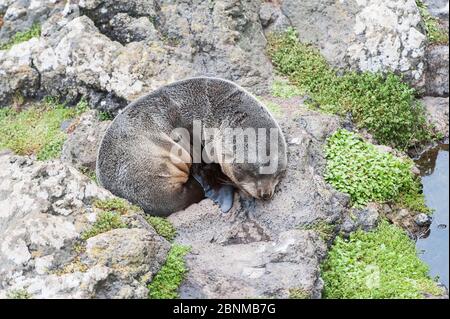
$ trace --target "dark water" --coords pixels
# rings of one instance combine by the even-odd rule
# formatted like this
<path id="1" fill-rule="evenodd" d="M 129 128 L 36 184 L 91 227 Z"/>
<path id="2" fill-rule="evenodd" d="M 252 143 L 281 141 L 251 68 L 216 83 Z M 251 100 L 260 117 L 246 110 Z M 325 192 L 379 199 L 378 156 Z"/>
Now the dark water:
<path id="1" fill-rule="evenodd" d="M 417 242 L 418 251 L 421 252 L 421 259 L 425 261 L 430 267 L 430 275 L 433 277 L 438 276 L 440 282 L 449 287 L 449 144 L 441 144 L 422 155 L 416 162 L 419 166 L 421 173 L 425 196 L 428 206 L 434 209 L 433 217 L 433 221 L 428 232 L 421 237 Z"/>

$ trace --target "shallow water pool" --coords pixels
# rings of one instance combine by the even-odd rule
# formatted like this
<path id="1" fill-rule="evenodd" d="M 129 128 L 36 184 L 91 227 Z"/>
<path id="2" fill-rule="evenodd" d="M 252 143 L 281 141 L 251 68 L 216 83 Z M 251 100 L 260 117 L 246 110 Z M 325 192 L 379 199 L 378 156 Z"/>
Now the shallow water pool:
<path id="1" fill-rule="evenodd" d="M 421 257 L 430 267 L 430 275 L 433 277 L 438 276 L 440 282 L 449 288 L 449 187 L 449 144 L 441 144 L 423 154 L 416 162 L 420 168 L 422 179 L 424 193 L 428 206 L 434 209 L 433 217 L 433 221 L 428 232 L 422 235 L 417 241 L 417 247 Z"/>

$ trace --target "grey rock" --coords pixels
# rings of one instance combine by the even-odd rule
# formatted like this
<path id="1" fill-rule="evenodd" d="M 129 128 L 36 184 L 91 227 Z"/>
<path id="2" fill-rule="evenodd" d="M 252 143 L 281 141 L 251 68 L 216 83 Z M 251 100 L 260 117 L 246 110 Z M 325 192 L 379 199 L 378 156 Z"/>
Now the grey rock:
<path id="1" fill-rule="evenodd" d="M 447 19 L 449 18 L 449 1 L 447 0 L 423 0 L 423 1 L 427 6 L 428 9 L 430 13 L 436 17 Z"/>
<path id="2" fill-rule="evenodd" d="M 426 57 L 427 64 L 426 76 L 426 80 L 425 95 L 449 97 L 449 49 L 448 45 L 434 45 L 427 48 Z"/>
<path id="3" fill-rule="evenodd" d="M 305 112 L 300 115 L 298 120 L 300 125 L 310 134 L 318 141 L 323 142 L 331 135 L 337 130 L 343 126 L 343 120 L 339 116 L 331 115 L 325 115 L 320 116 L 315 112 Z"/>
<path id="4" fill-rule="evenodd" d="M 365 208 L 361 209 L 357 209 L 353 208 L 349 213 L 349 214 L 345 216 L 340 228 L 341 234 L 347 237 L 353 232 L 359 229 L 366 231 L 371 231 L 377 227 L 380 216 L 380 211 L 383 212 L 382 208 L 378 205 L 373 203 L 369 203 Z"/>
<path id="5" fill-rule="evenodd" d="M 103 298 L 148 298 L 148 290 L 144 283 L 153 278 L 160 268 L 165 262 L 170 244 L 159 236 L 154 232 L 150 232 L 146 229 L 132 228 L 134 229 L 115 229 L 88 239 L 86 246 L 86 263 L 91 267 L 105 267 L 108 271 L 111 277 L 119 276 L 118 280 L 109 280 L 102 284 L 102 291 L 97 293 L 96 297 Z"/>
<path id="6" fill-rule="evenodd" d="M 135 41 L 140 41 L 146 39 L 155 39 L 154 33 L 156 32 L 152 23 L 150 20 L 155 20 L 157 15 L 158 5 L 158 1 L 135 0 L 129 1 L 121 0 L 117 1 L 99 0 L 81 0 L 79 4 L 82 13 L 87 15 L 93 20 L 100 31 L 112 39 L 120 42 L 123 44 Z"/>
<path id="7" fill-rule="evenodd" d="M 364 231 L 368 231 L 372 230 L 376 227 L 378 223 L 379 215 L 378 209 L 376 205 L 371 205 L 369 204 L 366 208 L 362 210 L 357 214 L 358 218 L 358 223 L 360 226 Z"/>
<path id="8" fill-rule="evenodd" d="M 5 43 L 17 32 L 23 32 L 28 30 L 36 23 L 43 23 L 55 12 L 64 10 L 67 1 L 59 0 L 0 0 L 0 13 L 3 17 L 3 24 L 0 29 L 0 44 Z"/>
<path id="9" fill-rule="evenodd" d="M 415 223 L 420 227 L 428 226 L 431 225 L 432 219 L 431 217 L 424 213 L 420 213 L 416 215 L 414 219 Z"/>
<path id="10" fill-rule="evenodd" d="M 31 39 L 33 40 L 16 45 L 8 51 L 4 51 L 0 50 L 0 105 L 3 105 L 10 101 L 17 94 L 27 97 L 35 97 L 38 93 L 40 89 L 39 73 L 33 65 L 33 59 L 32 55 L 38 43 L 38 39 Z"/>
<path id="11" fill-rule="evenodd" d="M 6 52 L 0 51 L 0 78 L 0 105 L 7 105 L 17 91 L 30 91 L 26 96 L 47 94 L 61 97 L 68 102 L 77 101 L 81 95 L 87 97 L 91 107 L 115 113 L 133 100 L 169 82 L 198 75 L 211 75 L 232 80 L 255 93 L 266 92 L 272 80 L 272 67 L 265 53 L 266 42 L 259 19 L 259 2 L 235 0 L 212 2 L 193 0 L 176 3 L 169 1 L 161 1 L 156 11 L 154 2 L 134 0 L 130 1 L 80 1 L 81 12 L 88 15 L 78 17 L 78 5 L 69 3 L 65 10 L 55 12 L 42 24 L 42 38 L 28 41 L 27 59 L 22 59 L 18 65 L 17 53 L 11 54 L 15 47 Z"/>
<path id="12" fill-rule="evenodd" d="M 334 66 L 341 68 L 350 68 L 363 71 L 390 71 L 403 74 L 406 79 L 417 87 L 423 87 L 424 83 L 425 55 L 426 38 L 421 27 L 421 19 L 418 9 L 414 0 L 391 1 L 387 0 L 352 0 L 348 1 L 318 0 L 299 1 L 295 0 L 283 0 L 282 9 L 298 32 L 301 41 L 313 43 L 317 46 L 328 61 Z"/>
<path id="13" fill-rule="evenodd" d="M 95 222 L 99 212 L 92 204 L 94 200 L 114 198 L 109 192 L 99 187 L 75 169 L 57 160 L 46 162 L 35 161 L 31 158 L 2 153 L 0 159 L 0 298 L 8 297 L 15 291 L 26 291 L 33 298 L 147 298 L 146 285 L 163 264 L 170 245 L 166 240 L 158 236 L 150 226 L 141 224 L 136 216 L 143 212 L 129 212 L 122 217 L 130 228 L 113 230 L 88 239 L 86 251 L 75 248 L 82 245 L 80 235 Z"/>
<path id="14" fill-rule="evenodd" d="M 346 216 L 342 224 L 340 229 L 341 233 L 344 237 L 348 237 L 350 234 L 358 229 L 358 225 L 357 220 L 353 220 L 350 216 Z"/>
<path id="15" fill-rule="evenodd" d="M 445 138 L 449 138 L 449 98 L 433 97 L 423 97 L 421 101 L 425 107 L 427 115 L 428 121 L 434 126 L 435 132 L 441 134 Z"/>
<path id="16" fill-rule="evenodd" d="M 153 25 L 150 21 L 148 17 L 135 18 L 131 16 L 127 13 L 117 13 L 109 22 L 109 23 L 114 39 L 124 44 L 136 41 L 150 40 L 153 41 L 158 39 L 157 32 Z"/>
<path id="17" fill-rule="evenodd" d="M 69 133 L 68 137 L 63 146 L 61 157 L 61 160 L 68 163 L 73 166 L 79 168 L 83 167 L 95 171 L 96 160 L 99 144 L 105 132 L 111 121 L 100 121 L 96 111 L 92 110 L 83 114 L 80 118 L 76 120 L 76 123 L 71 123 L 70 128 L 73 131 Z"/>
<path id="18" fill-rule="evenodd" d="M 349 200 L 348 196 L 337 192 L 324 182 L 321 172 L 324 163 L 323 154 L 323 141 L 318 140 L 297 122 L 280 120 L 287 139 L 299 138 L 300 142 L 290 145 L 288 155 L 288 170 L 272 200 L 268 201 L 252 201 L 236 195 L 234 207 L 226 214 L 222 214 L 217 206 L 207 199 L 191 206 L 183 211 L 172 214 L 169 219 L 177 229 L 177 242 L 191 246 L 192 251 L 187 260 L 189 272 L 180 290 L 182 297 L 191 298 L 234 298 L 257 297 L 287 298 L 293 289 L 302 289 L 312 298 L 320 298 L 323 283 L 320 277 L 320 263 L 326 254 L 327 246 L 317 230 L 305 230 L 303 226 L 319 223 L 338 225 L 346 213 Z M 325 116 L 315 113 L 317 117 L 313 122 L 328 124 L 327 120 L 319 121 Z M 322 131 L 326 130 L 317 128 L 313 131 Z M 331 235 L 337 234 L 336 228 Z"/>
<path id="19" fill-rule="evenodd" d="M 264 29 L 264 33 L 267 35 L 271 33 L 277 33 L 285 31 L 291 24 L 289 20 L 284 13 L 283 13 L 279 4 L 271 2 L 263 2 L 260 7 L 259 16 L 261 23 Z"/>

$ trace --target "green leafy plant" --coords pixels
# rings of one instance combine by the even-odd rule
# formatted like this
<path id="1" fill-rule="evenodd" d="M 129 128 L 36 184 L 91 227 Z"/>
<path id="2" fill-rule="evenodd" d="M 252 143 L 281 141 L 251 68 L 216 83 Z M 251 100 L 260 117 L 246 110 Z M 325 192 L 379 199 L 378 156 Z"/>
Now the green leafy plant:
<path id="1" fill-rule="evenodd" d="M 7 297 L 10 299 L 31 299 L 32 297 L 32 296 L 27 290 L 23 289 L 16 289 L 9 292 L 8 291 Z"/>
<path id="2" fill-rule="evenodd" d="M 176 230 L 174 226 L 166 219 L 161 217 L 153 216 L 146 216 L 146 219 L 148 223 L 152 226 L 159 235 L 163 237 L 169 241 L 173 240 L 176 234 Z"/>
<path id="3" fill-rule="evenodd" d="M 100 200 L 98 199 L 93 202 L 94 207 L 95 207 L 104 211 L 110 211 L 115 212 L 121 215 L 123 215 L 130 211 L 138 211 L 141 209 L 140 208 L 131 204 L 127 201 L 123 199 L 115 197 L 110 199 Z"/>
<path id="4" fill-rule="evenodd" d="M 301 288 L 293 288 L 289 290 L 289 299 L 311 299 L 310 293 L 309 293 L 305 290 Z"/>
<path id="5" fill-rule="evenodd" d="M 113 212 L 105 211 L 107 212 L 100 212 L 97 217 L 97 219 L 92 226 L 81 234 L 81 239 L 86 240 L 99 234 L 109 231 L 113 229 L 122 228 L 127 228 L 126 224 L 121 220 L 120 214 Z"/>
<path id="6" fill-rule="evenodd" d="M 31 38 L 40 37 L 41 31 L 41 26 L 38 24 L 34 24 L 29 30 L 21 32 L 18 32 L 12 36 L 12 37 L 9 41 L 5 43 L 0 45 L 0 50 L 6 50 L 10 49 L 13 45 L 30 40 Z"/>
<path id="7" fill-rule="evenodd" d="M 106 111 L 99 111 L 98 113 L 98 117 L 100 121 L 106 121 L 111 120 L 115 117 L 112 114 Z"/>
<path id="8" fill-rule="evenodd" d="M 150 283 L 148 287 L 149 289 L 149 298 L 154 299 L 174 299 L 179 297 L 178 290 L 184 278 L 187 271 L 184 259 L 185 255 L 189 252 L 190 248 L 185 246 L 174 244 L 168 254 L 166 262 Z"/>
<path id="9" fill-rule="evenodd" d="M 428 275 L 428 268 L 425 263 L 418 258 L 414 244 L 403 230 L 382 220 L 376 230 L 371 232 L 366 232 L 359 230 L 351 234 L 348 240 L 338 237 L 330 250 L 327 258 L 322 265 L 322 277 L 325 283 L 324 288 L 324 297 L 329 298 L 337 298 L 341 299 L 354 298 L 422 298 L 424 293 L 435 295 L 442 295 L 443 291 L 437 285 Z"/>
<path id="10" fill-rule="evenodd" d="M 323 220 L 321 220 L 310 224 L 305 225 L 299 227 L 300 229 L 316 231 L 319 235 L 321 239 L 327 242 L 332 239 L 334 231 L 335 226 L 334 225 Z"/>
<path id="11" fill-rule="evenodd" d="M 325 175 L 325 180 L 338 190 L 350 195 L 354 206 L 359 207 L 365 206 L 369 202 L 382 202 L 391 201 L 406 205 L 411 209 L 420 212 L 430 212 L 425 203 L 424 196 L 420 192 L 420 181 L 412 174 L 413 162 L 408 159 L 401 159 L 389 153 L 381 152 L 373 145 L 365 141 L 356 134 L 342 129 L 334 133 L 327 141 L 325 152 L 327 163 Z"/>
<path id="12" fill-rule="evenodd" d="M 61 152 L 62 146 L 67 136 L 67 134 L 61 130 L 61 124 L 66 120 L 73 118 L 79 114 L 79 109 L 75 108 L 68 108 L 52 99 L 48 98 L 42 102 L 34 105 L 20 112 L 9 108 L 4 108 L 0 109 L 0 149 L 7 148 L 20 155 L 30 155 L 35 154 L 38 160 L 46 160 L 59 157 Z"/>
<path id="13" fill-rule="evenodd" d="M 289 98 L 296 96 L 300 96 L 304 94 L 297 86 L 293 85 L 286 81 L 282 81 L 278 80 L 279 81 L 274 81 L 272 85 L 272 94 L 274 97 Z"/>
<path id="14" fill-rule="evenodd" d="M 97 182 L 96 178 L 96 174 L 95 171 L 87 167 L 82 166 L 82 167 L 79 168 L 80 172 L 81 172 L 94 182 Z"/>
<path id="15" fill-rule="evenodd" d="M 449 36 L 448 32 L 445 28 L 440 25 L 438 19 L 434 17 L 429 13 L 427 5 L 421 0 L 416 0 L 417 5 L 421 16 L 424 23 L 426 33 L 428 38 L 431 43 L 436 44 L 449 44 Z"/>
<path id="16" fill-rule="evenodd" d="M 277 70 L 281 73 L 288 76 L 290 81 L 298 87 L 300 92 L 304 92 L 312 98 L 309 106 L 325 112 L 343 115 L 351 113 L 358 127 L 367 129 L 380 143 L 391 145 L 402 150 L 419 143 L 432 139 L 431 127 L 427 124 L 424 107 L 415 100 L 415 91 L 402 81 L 399 76 L 392 74 L 385 75 L 376 73 L 364 72 L 344 72 L 341 76 L 331 67 L 317 49 L 310 45 L 299 43 L 295 29 L 290 29 L 283 34 L 270 36 L 268 52 Z"/>

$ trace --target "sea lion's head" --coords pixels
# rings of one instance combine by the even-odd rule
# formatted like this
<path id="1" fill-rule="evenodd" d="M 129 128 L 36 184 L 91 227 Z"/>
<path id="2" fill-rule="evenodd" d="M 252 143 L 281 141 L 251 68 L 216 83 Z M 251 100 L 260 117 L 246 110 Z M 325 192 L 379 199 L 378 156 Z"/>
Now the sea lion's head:
<path id="1" fill-rule="evenodd" d="M 281 129 L 277 128 L 277 132 L 276 136 L 272 136 L 272 140 L 267 139 L 265 152 L 261 152 L 257 146 L 257 151 L 256 160 L 249 160 L 248 151 L 253 146 L 253 142 L 248 142 L 245 138 L 244 157 L 242 155 L 242 151 L 237 150 L 235 146 L 231 147 L 225 148 L 225 159 L 220 165 L 224 174 L 241 190 L 245 193 L 255 198 L 266 200 L 272 198 L 276 187 L 283 176 L 287 166 L 286 144 Z M 229 151 L 233 148 L 233 152 Z"/>
<path id="2" fill-rule="evenodd" d="M 223 163 L 222 168 L 224 173 L 240 190 L 249 195 L 256 198 L 266 200 L 272 198 L 276 188 L 282 177 L 285 169 L 281 169 L 271 174 L 262 174 L 258 173 L 259 167 L 249 164 Z"/>

